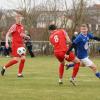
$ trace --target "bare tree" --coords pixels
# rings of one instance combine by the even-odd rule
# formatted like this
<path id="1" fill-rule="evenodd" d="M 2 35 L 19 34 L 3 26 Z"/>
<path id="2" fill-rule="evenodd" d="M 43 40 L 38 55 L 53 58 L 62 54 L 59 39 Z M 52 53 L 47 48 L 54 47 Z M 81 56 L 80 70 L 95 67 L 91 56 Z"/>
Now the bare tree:
<path id="1" fill-rule="evenodd" d="M 83 23 L 84 21 L 86 8 L 87 3 L 86 0 L 72 0 L 72 4 L 73 2 L 72 7 L 73 7 L 71 11 L 72 16 L 71 14 L 72 17 L 73 15 L 73 23 L 71 28 L 70 33 L 73 33 L 75 31 L 76 27 Z"/>
<path id="2" fill-rule="evenodd" d="M 26 28 L 28 31 L 31 26 L 37 27 L 36 26 L 36 22 L 38 17 L 40 13 L 38 10 L 37 8 L 36 10 L 36 1 L 34 0 L 19 0 L 21 1 L 20 4 L 20 9 L 19 10 L 15 10 L 16 12 L 21 14 L 24 18 L 24 23 L 26 26 Z M 30 5 L 33 4 L 32 6 Z"/>

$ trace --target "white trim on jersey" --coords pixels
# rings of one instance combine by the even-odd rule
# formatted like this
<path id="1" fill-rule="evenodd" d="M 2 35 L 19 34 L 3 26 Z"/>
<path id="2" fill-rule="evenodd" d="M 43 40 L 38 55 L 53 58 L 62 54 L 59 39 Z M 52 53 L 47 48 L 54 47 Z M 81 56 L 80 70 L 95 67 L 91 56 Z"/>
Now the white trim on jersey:
<path id="1" fill-rule="evenodd" d="M 13 33 L 12 32 L 16 31 L 16 24 L 13 24 L 8 31 L 9 33 Z"/>

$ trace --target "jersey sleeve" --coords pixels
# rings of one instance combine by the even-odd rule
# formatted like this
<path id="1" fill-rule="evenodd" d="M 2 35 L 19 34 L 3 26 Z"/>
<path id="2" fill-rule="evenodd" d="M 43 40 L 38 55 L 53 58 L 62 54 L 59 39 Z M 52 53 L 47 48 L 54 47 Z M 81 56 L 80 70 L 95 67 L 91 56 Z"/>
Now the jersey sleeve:
<path id="1" fill-rule="evenodd" d="M 15 24 L 13 25 L 12 25 L 8 31 L 10 33 L 17 31 L 16 30 L 16 24 Z"/>
<path id="2" fill-rule="evenodd" d="M 75 40 L 72 42 L 75 44 L 79 43 L 82 39 L 81 40 L 81 36 L 77 36 Z"/>
<path id="3" fill-rule="evenodd" d="M 89 39 L 93 39 L 94 38 L 94 34 L 92 33 L 88 33 L 88 35 Z"/>

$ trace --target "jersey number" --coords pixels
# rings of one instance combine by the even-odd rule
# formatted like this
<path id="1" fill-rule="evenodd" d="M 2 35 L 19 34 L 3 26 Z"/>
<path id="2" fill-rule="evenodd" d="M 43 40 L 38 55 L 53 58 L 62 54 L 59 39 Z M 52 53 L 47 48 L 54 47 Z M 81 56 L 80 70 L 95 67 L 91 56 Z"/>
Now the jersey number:
<path id="1" fill-rule="evenodd" d="M 58 43 L 59 42 L 59 38 L 58 35 L 55 35 L 54 38 L 55 43 Z"/>

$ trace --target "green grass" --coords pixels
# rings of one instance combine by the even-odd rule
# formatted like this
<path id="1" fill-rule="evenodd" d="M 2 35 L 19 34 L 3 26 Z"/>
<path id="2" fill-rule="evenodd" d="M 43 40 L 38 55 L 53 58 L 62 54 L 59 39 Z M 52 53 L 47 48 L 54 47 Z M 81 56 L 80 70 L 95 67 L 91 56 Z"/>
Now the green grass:
<path id="1" fill-rule="evenodd" d="M 69 79 L 71 76 L 71 69 L 66 71 L 65 69 L 64 78 L 64 84 L 60 86 L 58 84 L 58 63 L 56 59 L 54 57 L 50 56 L 40 56 L 42 57 L 30 58 L 28 57 L 25 65 L 24 72 L 24 78 L 17 78 L 17 76 L 18 64 L 8 69 L 7 69 L 6 73 L 4 77 L 0 76 L 0 100 L 100 100 L 100 80 L 96 78 L 89 68 L 80 68 L 80 70 L 77 77 L 77 84 L 78 84 L 75 88 L 71 83 L 70 85 Z M 4 65 L 10 58 L 6 58 L 2 57 L 0 59 L 0 65 Z M 93 60 L 98 66 L 99 71 L 100 69 L 100 58 L 93 59 Z"/>

